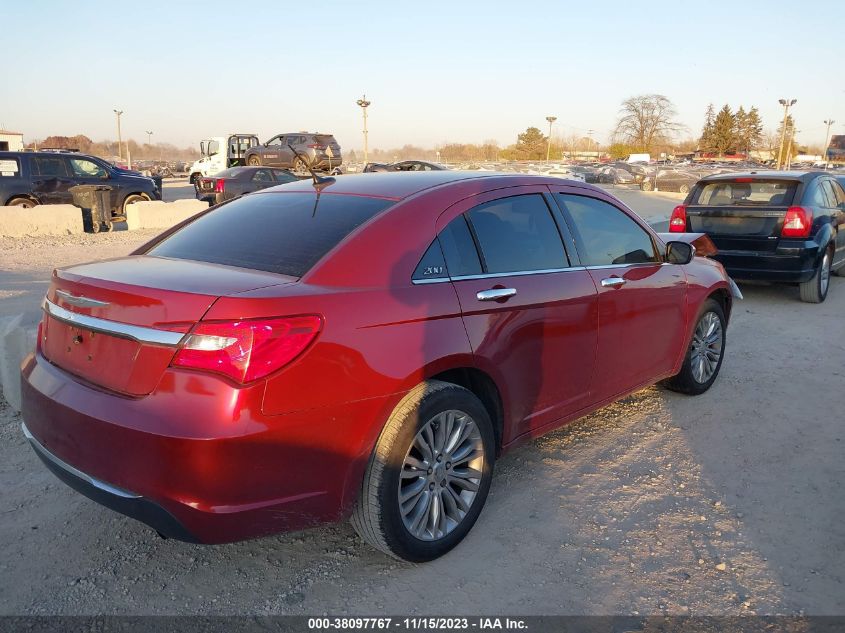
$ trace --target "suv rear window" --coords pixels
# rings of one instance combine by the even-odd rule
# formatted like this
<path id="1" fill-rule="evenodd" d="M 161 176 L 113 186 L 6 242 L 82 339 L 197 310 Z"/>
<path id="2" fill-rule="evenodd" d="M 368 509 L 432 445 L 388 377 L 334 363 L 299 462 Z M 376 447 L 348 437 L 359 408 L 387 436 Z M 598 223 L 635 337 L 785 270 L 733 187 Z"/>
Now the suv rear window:
<path id="1" fill-rule="evenodd" d="M 201 216 L 148 251 L 148 255 L 206 262 L 264 271 L 300 278 L 321 258 L 356 228 L 392 205 L 393 201 L 356 196 L 324 194 L 318 197 L 310 193 L 285 194 L 256 194 L 235 200 Z"/>
<path id="2" fill-rule="evenodd" d="M 748 179 L 748 181 L 732 181 L 722 180 L 700 183 L 690 203 L 692 205 L 717 206 L 788 206 L 792 203 L 798 183 L 797 181 Z"/>

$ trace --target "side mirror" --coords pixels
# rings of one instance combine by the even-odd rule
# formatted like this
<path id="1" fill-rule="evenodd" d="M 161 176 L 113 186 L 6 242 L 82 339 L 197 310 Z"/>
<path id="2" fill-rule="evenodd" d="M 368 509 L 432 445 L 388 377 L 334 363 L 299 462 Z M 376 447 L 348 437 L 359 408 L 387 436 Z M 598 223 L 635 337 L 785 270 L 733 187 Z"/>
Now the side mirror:
<path id="1" fill-rule="evenodd" d="M 686 242 L 676 241 L 669 241 L 666 246 L 666 253 L 665 258 L 668 263 L 684 265 L 691 262 L 695 254 L 695 247 Z"/>

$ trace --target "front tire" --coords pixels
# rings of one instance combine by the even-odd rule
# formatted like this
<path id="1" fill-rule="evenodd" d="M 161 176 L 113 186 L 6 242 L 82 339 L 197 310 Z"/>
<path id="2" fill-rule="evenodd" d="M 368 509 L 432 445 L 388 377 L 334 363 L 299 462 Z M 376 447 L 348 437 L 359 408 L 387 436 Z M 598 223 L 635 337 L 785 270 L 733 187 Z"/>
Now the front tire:
<path id="1" fill-rule="evenodd" d="M 394 557 L 413 562 L 430 561 L 448 552 L 464 538 L 478 518 L 490 488 L 495 457 L 495 438 L 490 417 L 480 400 L 470 391 L 455 384 L 432 380 L 422 383 L 409 393 L 396 408 L 382 431 L 368 465 L 361 492 L 350 522 L 359 535 L 372 546 Z"/>
<path id="2" fill-rule="evenodd" d="M 38 204 L 35 201 L 29 198 L 22 197 L 18 197 L 11 200 L 7 203 L 7 206 L 13 206 L 23 208 L 32 208 Z"/>
<path id="3" fill-rule="evenodd" d="M 823 256 L 820 265 L 811 279 L 806 282 L 799 283 L 800 297 L 802 301 L 812 303 L 820 303 L 825 300 L 828 292 L 831 272 L 831 252 L 828 248 Z"/>
<path id="4" fill-rule="evenodd" d="M 125 198 L 122 207 L 122 213 L 125 218 L 128 206 L 136 202 L 142 202 L 151 200 L 146 195 L 142 194 L 131 194 Z"/>
<path id="5" fill-rule="evenodd" d="M 247 164 L 250 166 L 260 166 L 261 164 L 261 160 L 259 156 L 255 155 L 251 155 L 248 159 Z"/>
<path id="6" fill-rule="evenodd" d="M 716 300 L 708 299 L 705 303 L 694 330 L 692 339 L 680 372 L 666 381 L 665 386 L 671 390 L 690 395 L 698 395 L 707 391 L 715 381 L 719 373 L 724 356 L 726 340 L 726 318 L 722 307 Z"/>

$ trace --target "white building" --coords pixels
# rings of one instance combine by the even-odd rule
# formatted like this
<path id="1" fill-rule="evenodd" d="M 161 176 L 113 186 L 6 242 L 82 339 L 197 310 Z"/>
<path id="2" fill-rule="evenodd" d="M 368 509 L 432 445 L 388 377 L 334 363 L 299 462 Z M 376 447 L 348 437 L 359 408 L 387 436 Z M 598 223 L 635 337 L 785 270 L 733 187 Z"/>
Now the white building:
<path id="1" fill-rule="evenodd" d="M 23 134 L 18 132 L 14 132 L 0 129 L 0 151 L 23 151 Z"/>

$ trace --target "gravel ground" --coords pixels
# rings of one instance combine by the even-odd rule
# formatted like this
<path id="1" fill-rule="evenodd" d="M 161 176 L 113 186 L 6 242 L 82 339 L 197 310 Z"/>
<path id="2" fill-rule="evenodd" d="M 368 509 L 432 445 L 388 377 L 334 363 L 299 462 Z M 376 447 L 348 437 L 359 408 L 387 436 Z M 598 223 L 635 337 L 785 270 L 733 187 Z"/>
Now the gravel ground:
<path id="1" fill-rule="evenodd" d="M 729 331 L 726 358 L 719 380 L 708 393 L 695 399 L 652 387 L 518 449 L 499 460 L 488 504 L 468 539 L 445 558 L 422 566 L 396 562 L 363 545 L 347 524 L 222 546 L 199 546 L 161 539 L 145 526 L 103 508 L 68 489 L 42 466 L 19 432 L 20 419 L 0 399 L 0 543 L 0 614 L 468 614 L 472 613 L 553 614 L 682 614 L 707 615 L 784 614 L 845 615 L 845 506 L 842 414 L 845 280 L 834 277 L 826 304 L 802 304 L 795 288 L 743 284 L 746 300 L 737 304 Z M 86 259 L 118 256 L 151 237 L 153 232 L 20 241 L 0 239 L 0 314 L 34 310 L 53 266 Z"/>

